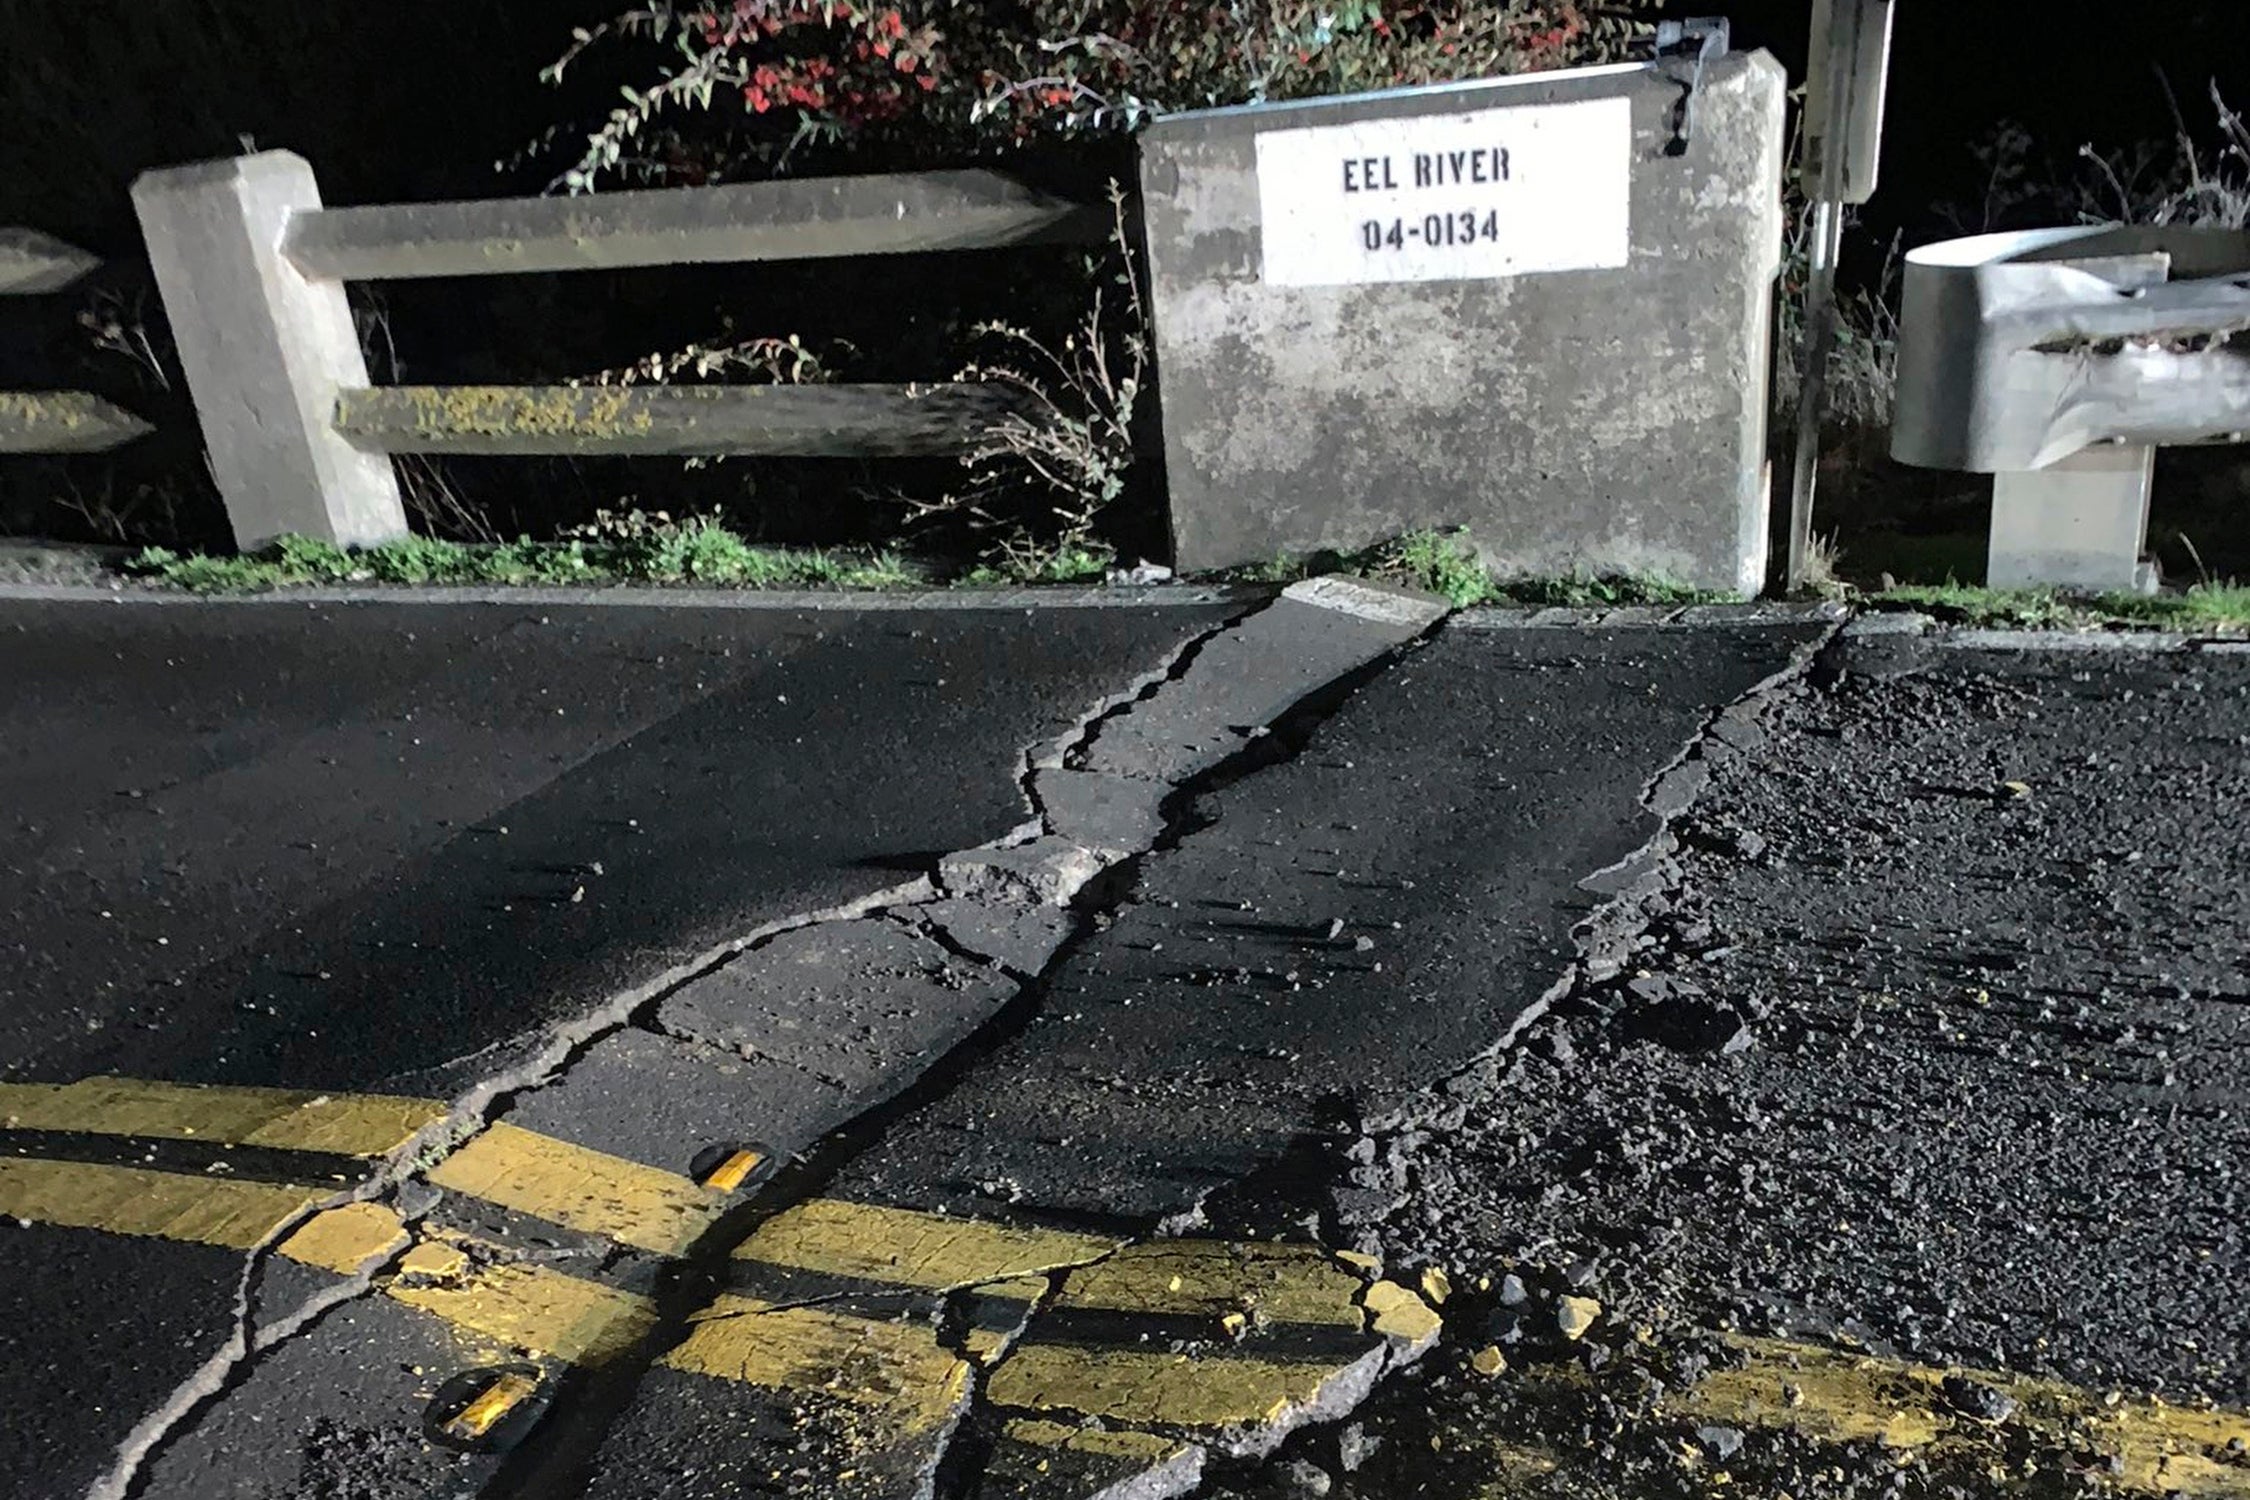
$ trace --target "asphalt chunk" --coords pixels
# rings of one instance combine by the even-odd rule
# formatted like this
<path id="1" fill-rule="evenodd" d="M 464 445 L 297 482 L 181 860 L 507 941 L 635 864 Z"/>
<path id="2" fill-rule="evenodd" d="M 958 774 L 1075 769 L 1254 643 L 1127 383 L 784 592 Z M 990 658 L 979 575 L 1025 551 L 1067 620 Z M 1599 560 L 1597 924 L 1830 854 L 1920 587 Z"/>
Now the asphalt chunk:
<path id="1" fill-rule="evenodd" d="M 1204 1468 L 1204 1450 L 1191 1443 L 1142 1432 L 1070 1425 L 1040 1420 L 1016 1420 L 1005 1423 L 977 1480 L 971 1500 L 1166 1500 L 1191 1493 L 1201 1484 Z"/>
<path id="2" fill-rule="evenodd" d="M 804 1072 L 842 1095 L 840 1107 L 855 1115 L 879 1104 L 929 1061 L 972 1032 L 1015 994 L 1015 984 L 993 970 L 955 957 L 941 945 L 895 921 L 872 919 L 817 924 L 784 933 L 679 988 L 660 1005 L 657 1019 L 667 1032 Z"/>

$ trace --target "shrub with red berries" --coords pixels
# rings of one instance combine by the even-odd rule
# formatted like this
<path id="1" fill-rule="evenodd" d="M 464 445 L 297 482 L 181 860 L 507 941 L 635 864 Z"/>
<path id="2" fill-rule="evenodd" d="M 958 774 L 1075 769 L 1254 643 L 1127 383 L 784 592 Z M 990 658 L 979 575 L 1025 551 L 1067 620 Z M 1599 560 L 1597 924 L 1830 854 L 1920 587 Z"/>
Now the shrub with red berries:
<path id="1" fill-rule="evenodd" d="M 807 142 L 833 145 L 911 132 L 923 147 L 969 152 L 997 141 L 1131 129 L 1158 112 L 1425 84 L 1611 61 L 1642 31 L 1657 0 L 1615 0 L 1604 7 L 1568 0 L 892 0 L 717 0 L 711 3 L 647 0 L 601 27 L 581 31 L 547 76 L 557 80 L 595 46 L 640 45 L 651 82 L 622 87 L 623 101 L 587 139 L 587 149 L 559 181 L 579 191 L 614 173 L 656 183 L 694 182 L 774 170 Z"/>

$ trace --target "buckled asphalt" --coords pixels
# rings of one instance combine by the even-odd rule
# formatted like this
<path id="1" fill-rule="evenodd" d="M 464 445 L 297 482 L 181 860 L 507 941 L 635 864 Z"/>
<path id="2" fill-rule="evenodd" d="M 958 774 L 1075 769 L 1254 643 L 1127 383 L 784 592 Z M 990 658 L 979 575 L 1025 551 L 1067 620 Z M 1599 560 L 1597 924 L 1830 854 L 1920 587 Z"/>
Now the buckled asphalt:
<path id="1" fill-rule="evenodd" d="M 1974 640 L 1781 609 L 1455 617 L 1412 597 L 1342 582 L 1257 600 L 1034 615 L 450 617 L 437 611 L 152 617 L 192 671 L 170 696 L 134 697 L 134 622 L 14 620 L 67 642 L 9 721 L 29 737 L 42 694 L 142 783 L 105 803 L 57 740 L 15 783 L 61 810 L 16 834 L 31 1007 L 1 1105 L 0 1210 L 12 1215 L 9 1390 L 23 1413 L 0 1494 L 1092 1496 L 1712 1492 L 1740 1483 L 1815 1492 L 2043 1493 L 2063 1482 L 2142 1493 L 2250 1494 L 2237 1294 L 2243 840 L 2228 834 L 2250 727 L 2250 658 L 2225 647 Z M 1841 1074 L 1797 1080 L 1839 993 L 1968 975 L 1927 1041 L 1911 994 Z M 2112 1126 L 2141 1146 L 1997 1183 L 2007 1120 L 2028 1109 L 2091 1142 Z M 2116 1096 L 2033 1080 L 2091 1034 L 2166 1037 Z M 492 640 L 667 663 L 655 684 L 491 671 Z M 413 653 L 369 713 L 305 684 L 314 657 L 344 673 L 360 633 Z M 263 651 L 247 697 L 288 722 L 263 739 L 199 719 L 200 693 Z M 98 942 L 117 922 L 142 935 L 176 914 L 197 962 L 178 972 Z M 2087 935 L 2058 944 L 2033 923 L 2009 871 L 2051 898 Z M 646 721 L 538 740 L 542 708 Z M 2148 878 L 2113 842 L 2161 829 L 2170 885 Z M 2098 968 L 2060 1023 L 2048 955 Z M 274 812 L 215 833 L 201 787 Z M 325 764 L 379 791 L 338 808 L 308 768 Z M 434 774 L 395 742 L 408 714 L 446 754 Z M 2146 1222 L 2120 1217 L 2139 1181 L 2162 1184 Z M 1932 1334 L 2047 1322 L 2043 1339 Z M 81 957 L 110 988 L 68 992 Z M 417 821 L 422 779 L 450 822 Z M 210 912 L 246 921 L 229 955 Z"/>

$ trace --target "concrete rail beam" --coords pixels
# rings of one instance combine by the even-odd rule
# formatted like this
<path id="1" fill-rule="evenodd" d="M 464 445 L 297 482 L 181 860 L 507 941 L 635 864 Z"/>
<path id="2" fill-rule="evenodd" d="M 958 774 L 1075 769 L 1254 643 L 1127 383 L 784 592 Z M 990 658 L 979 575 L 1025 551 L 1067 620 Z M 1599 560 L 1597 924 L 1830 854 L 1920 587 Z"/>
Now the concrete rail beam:
<path id="1" fill-rule="evenodd" d="M 0 454 L 102 452 L 122 445 L 152 431 L 150 424 L 91 393 L 79 391 L 0 391 Z"/>
<path id="2" fill-rule="evenodd" d="M 101 263 L 95 256 L 38 231 L 21 228 L 0 228 L 0 295 L 37 295 L 61 289 L 89 272 Z"/>
<path id="3" fill-rule="evenodd" d="M 360 389 L 340 393 L 335 414 L 335 430 L 363 450 L 378 453 L 676 455 L 753 454 L 772 456 L 894 457 L 959 454 L 978 440 L 987 424 L 1013 409 L 1010 393 L 989 385 L 949 384 L 924 387 L 889 385 L 610 387 L 415 386 Z"/>
<path id="4" fill-rule="evenodd" d="M 687 189 L 327 209 L 299 214 L 289 226 L 283 251 L 299 272 L 317 279 L 361 280 L 637 267 L 690 263 L 787 260 L 989 248 L 1039 240 L 1098 240 L 1107 230 L 1106 217 L 987 170 L 778 181 Z"/>

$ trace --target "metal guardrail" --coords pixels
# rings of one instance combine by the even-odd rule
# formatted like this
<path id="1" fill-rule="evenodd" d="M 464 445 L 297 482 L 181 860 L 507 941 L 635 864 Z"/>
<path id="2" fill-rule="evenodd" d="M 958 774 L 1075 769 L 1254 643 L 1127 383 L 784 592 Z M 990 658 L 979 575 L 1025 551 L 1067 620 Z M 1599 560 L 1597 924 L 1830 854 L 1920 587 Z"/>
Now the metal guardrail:
<path id="1" fill-rule="evenodd" d="M 346 281 L 905 254 L 1100 239 L 1107 219 L 996 173 L 977 171 L 839 178 L 554 198 L 336 208 L 322 206 L 311 166 L 289 152 L 272 152 L 144 174 L 132 192 L 237 544 L 251 548 L 290 532 L 358 546 L 403 536 L 408 526 L 388 455 L 407 452 L 538 454 L 741 454 L 872 457 L 966 452 L 1011 400 L 996 387 L 971 384 L 745 387 L 373 387 L 343 294 Z"/>
<path id="2" fill-rule="evenodd" d="M 1988 582 L 2108 588 L 2150 587 L 2154 573 L 2142 562 L 2155 446 L 2250 442 L 2250 231 L 2098 226 L 1982 236 L 1924 247 L 1907 257 L 1892 454 L 1905 464 L 1996 475 Z"/>
<path id="3" fill-rule="evenodd" d="M 55 454 L 100 452 L 119 446 L 152 430 L 149 424 L 94 394 L 76 390 L 0 391 L 0 454 Z M 96 257 L 35 230 L 0 227 L 0 296 L 47 294 L 68 286 L 100 264 Z"/>

